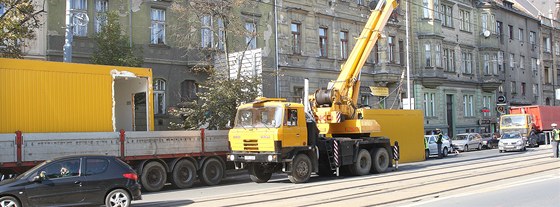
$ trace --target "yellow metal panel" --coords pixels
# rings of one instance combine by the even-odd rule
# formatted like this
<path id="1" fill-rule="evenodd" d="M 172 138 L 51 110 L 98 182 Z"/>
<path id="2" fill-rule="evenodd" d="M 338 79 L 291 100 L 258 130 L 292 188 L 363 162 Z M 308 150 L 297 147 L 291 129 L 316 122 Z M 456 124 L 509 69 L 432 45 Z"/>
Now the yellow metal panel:
<path id="1" fill-rule="evenodd" d="M 321 134 L 359 134 L 376 132 L 380 132 L 380 127 L 376 120 L 368 119 L 356 119 L 352 120 L 346 120 L 340 123 L 318 123 L 318 128 Z"/>
<path id="2" fill-rule="evenodd" d="M 390 138 L 392 146 L 394 141 L 398 141 L 400 148 L 400 158 L 399 162 L 403 163 L 410 162 L 420 161 L 424 160 L 424 140 L 423 136 L 424 132 L 423 119 L 423 113 L 419 110 L 391 110 L 371 109 L 362 110 L 364 119 L 375 119 L 381 127 L 381 132 L 372 133 L 371 136 L 384 136 Z"/>
<path id="3" fill-rule="evenodd" d="M 145 68 L 138 68 L 81 64 L 28 60 L 0 59 L 0 133 L 12 133 L 18 130 L 25 132 L 82 132 L 113 131 L 112 122 L 112 87 L 113 79 L 110 72 L 114 70 L 131 72 L 140 77 L 148 78 L 150 89 L 148 93 L 149 103 L 153 101 L 151 86 L 151 69 Z M 149 114 L 150 130 L 153 130 L 153 104 L 149 104 Z"/>

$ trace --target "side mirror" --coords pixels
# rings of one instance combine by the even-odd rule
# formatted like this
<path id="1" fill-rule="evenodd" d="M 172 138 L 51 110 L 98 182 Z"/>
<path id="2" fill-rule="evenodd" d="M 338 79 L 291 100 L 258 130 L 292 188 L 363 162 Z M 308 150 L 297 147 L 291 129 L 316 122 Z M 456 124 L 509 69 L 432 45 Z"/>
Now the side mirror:
<path id="1" fill-rule="evenodd" d="M 43 180 L 40 176 L 36 175 L 38 176 L 34 176 L 31 181 L 32 182 L 38 182 L 39 183 Z"/>
<path id="2" fill-rule="evenodd" d="M 35 176 L 32 178 L 32 182 L 41 182 L 45 180 L 46 180 L 46 172 L 44 171 L 42 171 L 38 174 L 40 175 Z"/>

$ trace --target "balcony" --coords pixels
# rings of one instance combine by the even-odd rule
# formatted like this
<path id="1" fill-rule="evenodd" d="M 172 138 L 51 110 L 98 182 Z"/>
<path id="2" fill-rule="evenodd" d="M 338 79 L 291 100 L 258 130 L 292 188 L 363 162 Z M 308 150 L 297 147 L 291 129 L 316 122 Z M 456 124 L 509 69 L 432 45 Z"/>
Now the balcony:
<path id="1" fill-rule="evenodd" d="M 427 70 L 422 70 L 418 77 L 419 77 L 420 81 L 424 87 L 429 88 L 435 88 L 443 84 L 447 79 L 444 75 L 444 73 L 442 70 L 434 69 L 425 69 Z"/>
<path id="2" fill-rule="evenodd" d="M 486 92 L 492 92 L 496 90 L 502 83 L 502 81 L 496 76 L 484 76 L 482 77 L 481 86 L 482 90 Z"/>

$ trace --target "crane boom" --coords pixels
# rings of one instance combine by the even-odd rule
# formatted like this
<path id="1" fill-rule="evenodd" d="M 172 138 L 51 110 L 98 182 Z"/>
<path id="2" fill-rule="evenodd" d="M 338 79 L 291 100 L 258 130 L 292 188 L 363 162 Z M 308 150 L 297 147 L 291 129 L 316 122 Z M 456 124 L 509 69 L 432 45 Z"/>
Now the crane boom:
<path id="1" fill-rule="evenodd" d="M 373 11 L 359 37 L 347 60 L 341 68 L 341 72 L 331 88 L 324 90 L 318 90 L 312 98 L 314 105 L 314 109 L 319 123 L 339 123 L 349 119 L 355 119 L 360 83 L 360 72 L 392 13 L 398 5 L 397 0 L 380 0 Z"/>

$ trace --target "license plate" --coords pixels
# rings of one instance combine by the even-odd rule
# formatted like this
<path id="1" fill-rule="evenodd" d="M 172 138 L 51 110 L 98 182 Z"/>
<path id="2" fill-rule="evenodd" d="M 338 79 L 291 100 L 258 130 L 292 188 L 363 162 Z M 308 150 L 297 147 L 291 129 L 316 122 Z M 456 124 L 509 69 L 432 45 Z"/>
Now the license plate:
<path id="1" fill-rule="evenodd" d="M 245 156 L 245 160 L 254 160 L 257 158 L 254 156 Z"/>

